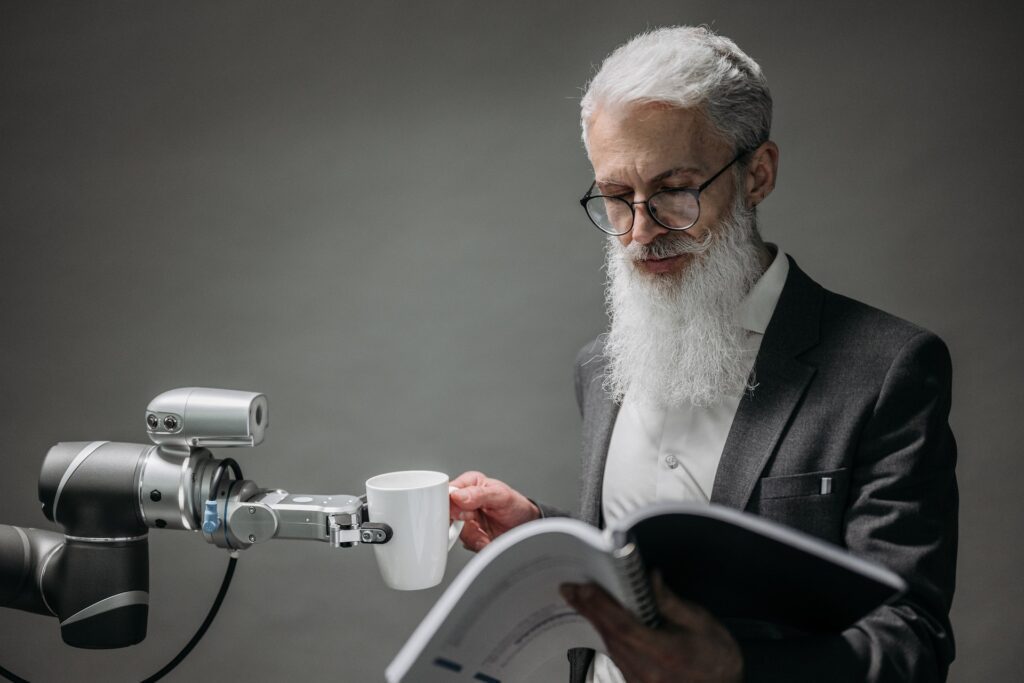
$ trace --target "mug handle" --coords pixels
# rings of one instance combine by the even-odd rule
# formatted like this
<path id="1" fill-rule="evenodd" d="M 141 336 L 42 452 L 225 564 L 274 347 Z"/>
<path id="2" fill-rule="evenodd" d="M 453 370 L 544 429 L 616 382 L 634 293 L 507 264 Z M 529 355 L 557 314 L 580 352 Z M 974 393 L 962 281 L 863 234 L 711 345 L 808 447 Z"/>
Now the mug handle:
<path id="1" fill-rule="evenodd" d="M 464 525 L 464 520 L 453 520 L 449 526 L 448 537 L 448 552 L 452 549 L 454 545 L 459 538 Z M 457 489 L 457 487 L 449 486 L 449 494 Z"/>

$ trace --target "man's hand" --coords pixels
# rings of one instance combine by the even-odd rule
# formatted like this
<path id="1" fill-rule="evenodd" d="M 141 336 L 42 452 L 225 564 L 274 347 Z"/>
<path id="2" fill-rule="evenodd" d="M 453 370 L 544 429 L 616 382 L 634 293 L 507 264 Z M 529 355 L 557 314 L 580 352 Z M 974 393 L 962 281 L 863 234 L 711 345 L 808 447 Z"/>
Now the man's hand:
<path id="1" fill-rule="evenodd" d="M 457 490 L 450 492 L 450 519 L 464 519 L 465 524 L 460 537 L 465 548 L 472 551 L 479 551 L 498 536 L 516 526 L 540 518 L 540 512 L 537 506 L 520 493 L 498 480 L 489 478 L 480 472 L 472 471 L 462 474 L 450 483 Z"/>
<path id="2" fill-rule="evenodd" d="M 596 584 L 564 584 L 560 589 L 565 600 L 592 624 L 602 637 L 609 655 L 629 683 L 739 683 L 743 677 L 743 659 L 738 644 L 726 628 L 705 609 L 693 603 L 679 599 L 665 587 L 659 574 L 655 574 L 653 583 L 660 611 L 665 623 L 660 629 L 649 629 Z"/>

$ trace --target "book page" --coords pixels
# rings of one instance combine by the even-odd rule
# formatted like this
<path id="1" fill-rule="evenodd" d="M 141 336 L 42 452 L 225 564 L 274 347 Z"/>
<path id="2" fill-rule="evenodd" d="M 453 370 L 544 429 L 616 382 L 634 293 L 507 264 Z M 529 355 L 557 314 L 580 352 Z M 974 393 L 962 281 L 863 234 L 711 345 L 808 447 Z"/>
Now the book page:
<path id="1" fill-rule="evenodd" d="M 572 519 L 545 519 L 524 525 L 504 534 L 477 555 L 458 576 L 388 668 L 388 683 L 403 681 L 430 683 L 465 681 L 492 683 L 530 680 L 530 672 L 553 657 L 563 657 L 570 647 L 604 648 L 599 637 L 588 623 L 566 604 L 557 591 L 560 583 L 596 581 L 624 604 L 631 604 L 623 581 L 618 576 L 607 537 L 593 527 Z"/>

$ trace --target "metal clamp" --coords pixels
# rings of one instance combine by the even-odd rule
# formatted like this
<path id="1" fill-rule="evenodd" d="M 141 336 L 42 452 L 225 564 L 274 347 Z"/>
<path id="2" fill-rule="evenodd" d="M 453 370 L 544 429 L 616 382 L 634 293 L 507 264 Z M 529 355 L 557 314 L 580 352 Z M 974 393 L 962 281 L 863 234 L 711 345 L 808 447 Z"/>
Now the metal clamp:
<path id="1" fill-rule="evenodd" d="M 359 523 L 351 523 L 352 515 L 332 515 L 328 516 L 329 541 L 332 547 L 350 547 L 360 544 L 383 544 L 388 542 L 394 534 L 389 525 L 382 523 L 365 522 Z"/>

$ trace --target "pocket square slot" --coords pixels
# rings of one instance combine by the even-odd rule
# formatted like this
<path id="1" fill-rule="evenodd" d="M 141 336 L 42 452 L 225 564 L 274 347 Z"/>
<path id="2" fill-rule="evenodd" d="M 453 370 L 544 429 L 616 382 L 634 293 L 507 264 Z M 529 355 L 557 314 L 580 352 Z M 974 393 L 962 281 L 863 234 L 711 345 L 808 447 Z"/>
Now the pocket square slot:
<path id="1" fill-rule="evenodd" d="M 847 475 L 848 471 L 844 468 L 837 470 L 814 472 L 763 478 L 760 482 L 760 496 L 762 500 L 766 499 L 821 495 L 832 495 L 840 491 Z"/>

